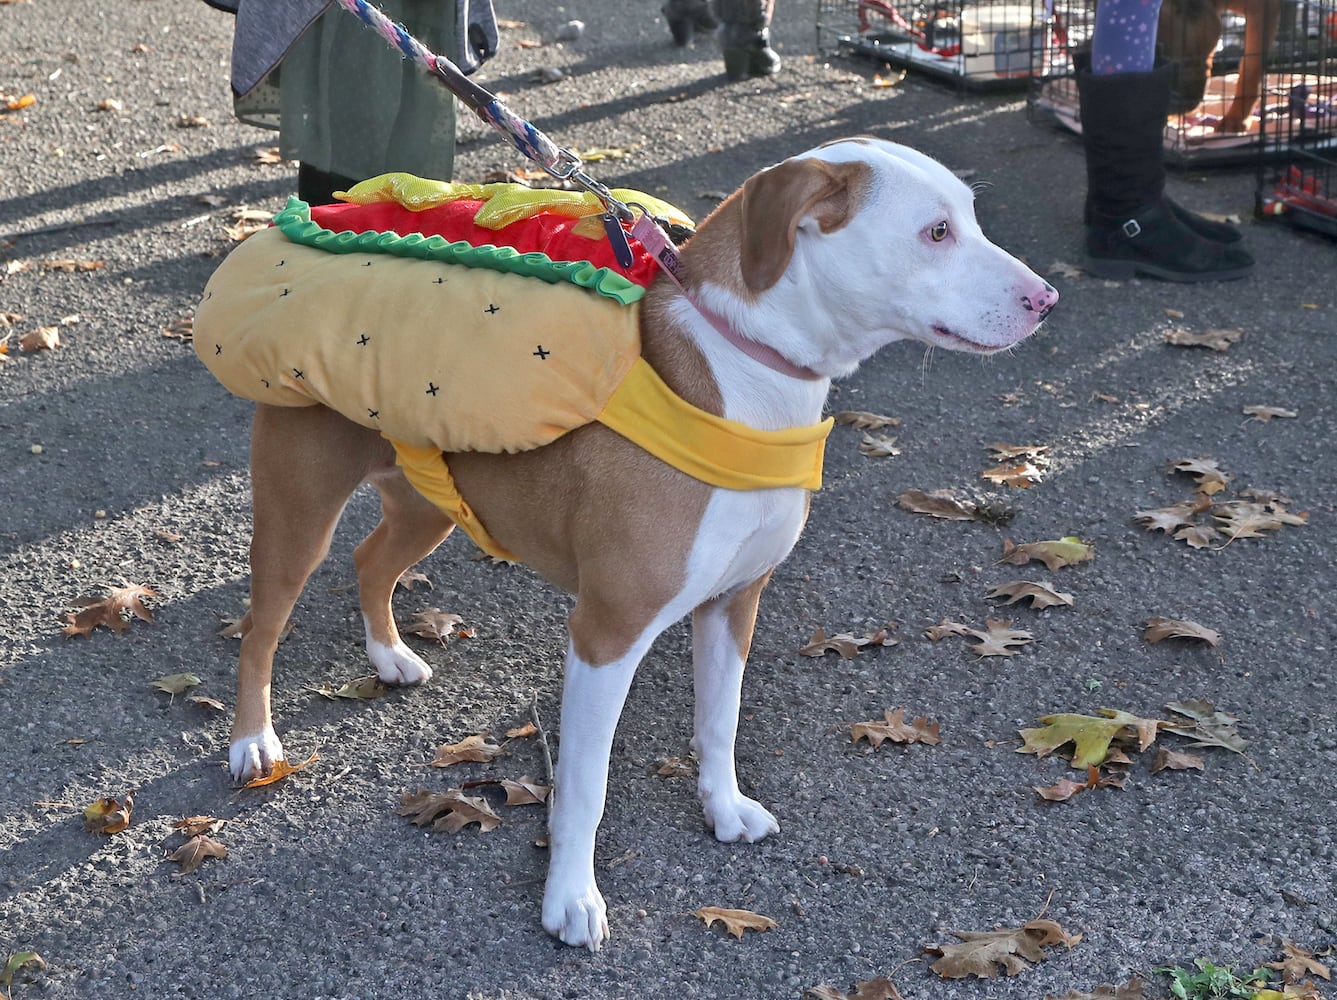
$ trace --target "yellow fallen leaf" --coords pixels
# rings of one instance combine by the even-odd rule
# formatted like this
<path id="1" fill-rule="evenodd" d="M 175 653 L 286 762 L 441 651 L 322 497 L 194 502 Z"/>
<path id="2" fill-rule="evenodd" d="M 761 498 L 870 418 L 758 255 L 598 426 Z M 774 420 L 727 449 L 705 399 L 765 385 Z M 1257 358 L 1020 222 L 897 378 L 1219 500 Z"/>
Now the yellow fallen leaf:
<path id="1" fill-rule="evenodd" d="M 113 798 L 101 798 L 83 809 L 86 823 L 86 829 L 90 832 L 109 834 L 119 833 L 127 828 L 130 822 L 135 792 L 128 792 L 123 803 Z"/>
<path id="2" fill-rule="evenodd" d="M 717 920 L 723 923 L 729 933 L 741 940 L 746 929 L 761 932 L 776 928 L 778 924 L 769 917 L 747 910 L 704 906 L 695 911 L 694 915 L 703 920 L 708 929 Z"/>
<path id="3" fill-rule="evenodd" d="M 282 759 L 275 762 L 270 775 L 256 778 L 246 783 L 242 788 L 252 788 L 265 786 L 283 780 L 292 774 L 302 770 L 314 762 L 320 759 L 318 753 L 313 752 L 307 760 L 297 765 L 290 765 L 286 760 Z"/>

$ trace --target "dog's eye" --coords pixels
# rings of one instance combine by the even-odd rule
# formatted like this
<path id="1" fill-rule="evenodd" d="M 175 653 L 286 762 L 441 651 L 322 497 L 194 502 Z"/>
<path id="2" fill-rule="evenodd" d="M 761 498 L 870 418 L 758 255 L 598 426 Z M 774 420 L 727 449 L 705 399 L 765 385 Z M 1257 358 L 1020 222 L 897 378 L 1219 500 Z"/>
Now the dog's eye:
<path id="1" fill-rule="evenodd" d="M 946 238 L 949 232 L 949 226 L 947 220 L 942 220 L 931 227 L 929 231 L 929 235 L 934 242 L 940 242 Z"/>

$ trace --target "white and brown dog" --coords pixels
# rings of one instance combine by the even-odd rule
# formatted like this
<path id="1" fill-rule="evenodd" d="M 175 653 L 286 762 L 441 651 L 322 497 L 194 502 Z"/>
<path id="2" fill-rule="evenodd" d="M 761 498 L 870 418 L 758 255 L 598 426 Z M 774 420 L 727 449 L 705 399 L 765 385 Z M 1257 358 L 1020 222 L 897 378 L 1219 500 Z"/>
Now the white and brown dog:
<path id="1" fill-rule="evenodd" d="M 808 495 L 802 488 L 723 490 L 678 471 L 600 423 L 587 424 L 540 448 L 515 454 L 462 453 L 445 456 L 460 492 L 495 539 L 553 583 L 575 593 L 565 665 L 549 871 L 542 908 L 542 926 L 565 942 L 596 950 L 610 933 L 593 863 L 615 728 L 635 670 L 655 638 L 669 625 L 692 613 L 698 791 L 707 824 L 721 842 L 756 841 L 779 829 L 771 812 L 739 791 L 733 755 L 742 681 L 761 590 L 798 539 L 808 512 Z M 848 375 L 879 348 L 902 339 L 980 355 L 1007 349 L 1035 331 L 1058 297 L 1053 287 L 984 237 L 974 215 L 971 190 L 941 164 L 909 148 L 869 137 L 833 142 L 764 170 L 718 207 L 683 251 L 685 293 L 663 277 L 648 288 L 640 315 L 641 355 L 678 395 L 699 408 L 762 431 L 811 426 L 821 418 L 831 378 Z M 310 573 L 322 562 L 344 504 L 360 483 L 371 482 L 382 495 L 382 521 L 354 552 L 368 655 L 384 682 L 415 685 L 431 677 L 431 668 L 400 639 L 390 606 L 396 579 L 440 544 L 455 524 L 406 481 L 385 438 L 323 406 L 261 406 L 255 413 L 252 448 L 254 531 L 251 548 L 252 606 L 245 618 L 230 762 L 236 781 L 268 773 L 284 755 L 269 709 L 272 664 L 281 631 Z"/>

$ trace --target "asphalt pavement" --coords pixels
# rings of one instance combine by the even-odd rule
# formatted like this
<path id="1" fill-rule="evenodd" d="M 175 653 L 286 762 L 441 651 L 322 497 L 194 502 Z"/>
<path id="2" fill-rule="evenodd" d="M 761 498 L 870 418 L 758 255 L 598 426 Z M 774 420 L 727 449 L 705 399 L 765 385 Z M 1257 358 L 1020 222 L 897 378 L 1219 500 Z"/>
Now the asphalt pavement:
<path id="1" fill-rule="evenodd" d="M 1259 267 L 1248 281 L 1195 287 L 1095 280 L 1077 273 L 1083 164 L 1072 138 L 1028 122 L 1021 93 L 973 95 L 915 77 L 877 87 L 875 65 L 816 51 L 814 2 L 782 4 L 776 34 L 786 64 L 778 78 L 727 85 L 711 46 L 674 50 L 654 2 L 497 3 L 512 26 L 480 79 L 565 146 L 613 151 L 592 165 L 600 180 L 661 195 L 699 218 L 756 169 L 835 137 L 865 132 L 917 146 L 984 187 L 977 208 L 986 232 L 1060 287 L 1062 301 L 1041 332 L 1011 353 L 983 360 L 895 344 L 834 388 L 831 408 L 898 416 L 894 456 L 861 455 L 862 430 L 838 426 L 806 534 L 764 595 L 737 746 L 742 786 L 776 813 L 782 832 L 758 845 L 719 845 L 704 827 L 690 778 L 658 775 L 661 759 L 686 755 L 691 719 L 688 632 L 671 628 L 643 664 L 618 733 L 596 862 L 614 936 L 598 956 L 557 945 L 540 928 L 543 809 L 501 806 L 501 827 L 450 834 L 417 828 L 395 812 L 404 791 L 545 773 L 540 741 L 518 736 L 494 762 L 425 768 L 437 745 L 556 718 L 567 599 L 524 570 L 482 562 L 461 536 L 419 567 L 432 584 L 399 594 L 400 621 L 427 607 L 460 614 L 473 637 L 414 645 L 437 671 L 429 687 L 363 702 L 315 694 L 366 673 L 350 555 L 377 515 L 372 495 L 358 493 L 280 651 L 274 704 L 290 757 L 320 759 L 274 787 L 237 791 L 226 777 L 227 715 L 189 695 L 231 703 L 237 642 L 217 634 L 247 601 L 249 407 L 214 382 L 180 334 L 242 208 L 275 212 L 296 185 L 292 165 L 260 161 L 273 136 L 233 121 L 226 81 L 231 24 L 200 1 L 31 0 L 0 5 L 0 93 L 36 101 L 0 116 L 0 311 L 10 326 L 0 385 L 0 953 L 33 951 L 45 959 L 13 976 L 13 997 L 559 998 L 780 998 L 890 975 L 906 1000 L 1039 999 L 1144 978 L 1148 999 L 1170 996 L 1161 968 L 1201 959 L 1248 968 L 1280 957 L 1283 939 L 1319 953 L 1335 944 L 1337 717 L 1334 702 L 1337 243 L 1251 218 L 1256 178 L 1249 168 L 1172 174 L 1169 190 L 1191 208 L 1239 217 Z M 1193 698 L 1237 718 L 1245 752 L 1203 748 L 1203 770 L 1151 770 L 1156 748 L 1132 755 L 1125 784 L 1046 803 L 1034 790 L 1083 773 L 1015 750 L 1039 716 L 1115 709 L 1158 720 Z M 1274 490 L 1308 521 L 1197 548 L 1132 523 L 1135 513 L 1188 499 L 1195 483 L 1171 464 L 1204 458 L 1231 475 L 1216 504 Z M 923 949 L 963 932 L 1017 927 L 1041 914 L 1080 939 L 1012 977 L 941 979 Z M 77 601 L 125 582 L 152 587 L 152 621 L 63 638 Z M 908 488 L 991 493 L 1008 523 L 934 520 L 896 507 Z M 940 723 L 939 745 L 852 744 L 849 726 L 897 707 Z M 929 641 L 923 630 L 946 618 L 979 629 L 994 616 L 1034 636 L 1014 657 L 975 657 L 961 636 Z M 992 442 L 1048 447 L 1042 481 L 1023 491 L 982 480 Z M 188 874 L 164 858 L 185 842 L 174 821 L 198 814 L 229 821 L 212 835 L 229 853 Z M 525 165 L 478 122 L 461 122 L 457 178 Z M 1094 559 L 1062 569 L 999 563 L 1005 545 L 1068 537 L 1094 545 Z M 901 641 L 847 658 L 798 654 L 817 629 L 861 635 L 892 622 Z M 985 593 L 1014 579 L 1044 582 L 1073 597 L 1071 607 L 1000 606 Z M 111 836 L 85 832 L 85 806 L 135 791 L 130 826 Z M 754 910 L 777 924 L 738 939 L 692 915 L 706 905 Z M 1220 644 L 1143 638 L 1148 618 L 1189 620 L 1220 633 Z M 1174 329 L 1243 331 L 1224 352 L 1167 344 Z M 153 679 L 185 672 L 202 683 L 176 697 L 153 688 Z M 18 338 L 54 327 L 59 349 L 25 352 Z M 587 24 L 580 40 L 557 44 L 555 31 L 573 17 Z M 1257 405 L 1294 412 L 1265 421 L 1244 411 Z"/>

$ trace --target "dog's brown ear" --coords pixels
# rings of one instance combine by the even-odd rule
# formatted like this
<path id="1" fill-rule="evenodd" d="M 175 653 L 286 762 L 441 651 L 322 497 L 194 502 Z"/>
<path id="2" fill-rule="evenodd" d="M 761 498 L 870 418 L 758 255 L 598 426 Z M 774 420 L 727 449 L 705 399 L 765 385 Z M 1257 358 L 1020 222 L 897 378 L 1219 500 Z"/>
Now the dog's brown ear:
<path id="1" fill-rule="evenodd" d="M 794 249 L 797 227 L 802 219 L 811 216 L 816 218 L 823 233 L 843 227 L 854 207 L 851 187 L 867 168 L 861 163 L 829 163 L 816 158 L 785 161 L 754 176 L 745 183 L 741 193 L 743 228 L 741 244 L 741 270 L 746 287 L 753 292 L 764 291 L 775 284 L 788 266 Z"/>

